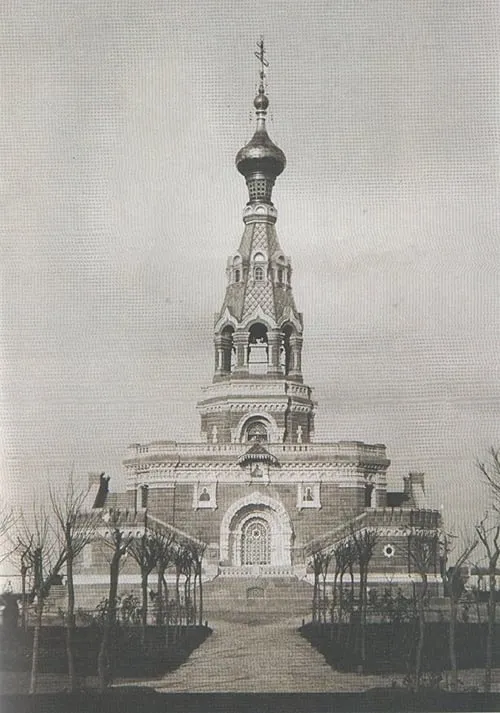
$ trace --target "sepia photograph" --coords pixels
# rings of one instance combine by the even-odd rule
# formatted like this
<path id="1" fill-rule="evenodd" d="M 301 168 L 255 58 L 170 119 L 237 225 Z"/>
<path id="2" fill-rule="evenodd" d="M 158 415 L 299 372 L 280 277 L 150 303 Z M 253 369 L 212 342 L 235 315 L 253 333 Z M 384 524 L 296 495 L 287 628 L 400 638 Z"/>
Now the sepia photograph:
<path id="1" fill-rule="evenodd" d="M 2 712 L 137 711 L 450 711 L 500 710 L 500 315 L 499 184 L 500 6 L 494 0 L 6 0 L 0 8 L 1 62 L 0 456 L 0 708 Z"/>

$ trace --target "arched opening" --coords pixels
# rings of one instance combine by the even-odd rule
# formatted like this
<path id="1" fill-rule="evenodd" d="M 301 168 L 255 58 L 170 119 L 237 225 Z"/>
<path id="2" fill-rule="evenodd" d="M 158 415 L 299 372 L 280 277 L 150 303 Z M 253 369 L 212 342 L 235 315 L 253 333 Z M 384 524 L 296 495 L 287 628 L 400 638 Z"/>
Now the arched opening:
<path id="1" fill-rule="evenodd" d="M 233 371 L 235 363 L 235 349 L 233 341 L 234 329 L 230 324 L 223 329 L 221 334 L 222 338 L 222 371 L 226 373 L 230 373 Z"/>
<path id="2" fill-rule="evenodd" d="M 256 253 L 254 256 L 254 277 L 255 281 L 263 281 L 265 278 L 265 256 L 261 253 Z"/>
<path id="3" fill-rule="evenodd" d="M 368 508 L 374 507 L 374 483 L 366 483 L 364 491 L 364 506 Z"/>
<path id="4" fill-rule="evenodd" d="M 269 442 L 269 424 L 263 419 L 258 417 L 249 419 L 243 431 L 243 442 Z"/>
<path id="5" fill-rule="evenodd" d="M 241 537 L 241 565 L 265 565 L 270 564 L 271 560 L 270 551 L 271 539 L 269 523 L 264 518 L 258 517 L 254 517 L 249 520 L 243 525 Z"/>
<path id="6" fill-rule="evenodd" d="M 268 331 L 266 326 L 261 323 L 256 323 L 251 326 L 249 332 L 248 349 L 247 360 L 250 374 L 266 374 L 269 355 L 268 342 Z"/>
<path id="7" fill-rule="evenodd" d="M 262 522 L 263 528 L 260 533 L 268 536 L 268 564 L 273 565 L 290 566 L 291 562 L 292 529 L 288 513 L 282 503 L 258 491 L 253 491 L 232 504 L 224 514 L 220 528 L 220 556 L 222 561 L 231 566 L 240 566 L 242 562 L 242 556 L 245 551 L 250 555 L 249 550 L 258 549 L 255 540 L 260 539 L 255 533 L 251 534 L 251 522 Z M 253 545 L 247 544 L 248 550 L 243 549 L 242 540 L 245 532 L 247 539 L 254 540 Z"/>
<path id="8" fill-rule="evenodd" d="M 242 273 L 241 268 L 242 258 L 238 255 L 234 257 L 233 262 L 233 281 L 237 283 L 241 281 L 241 277 Z"/>
<path id="9" fill-rule="evenodd" d="M 290 339 L 295 330 L 291 324 L 285 324 L 282 329 L 281 336 L 280 363 L 281 368 L 284 374 L 288 375 L 292 366 Z"/>

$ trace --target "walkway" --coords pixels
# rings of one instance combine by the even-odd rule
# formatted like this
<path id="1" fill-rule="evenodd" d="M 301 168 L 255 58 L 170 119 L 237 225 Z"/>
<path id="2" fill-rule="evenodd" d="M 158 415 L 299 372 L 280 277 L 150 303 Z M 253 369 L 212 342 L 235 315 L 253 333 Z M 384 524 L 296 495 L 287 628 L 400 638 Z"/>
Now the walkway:
<path id="1" fill-rule="evenodd" d="M 192 653 L 188 660 L 174 672 L 154 681 L 140 682 L 162 692 L 346 692 L 362 691 L 375 686 L 390 685 L 391 679 L 381 676 L 366 676 L 336 672 L 325 662 L 324 657 L 299 635 L 296 622 L 279 621 L 273 624 L 248 625 L 219 622 L 212 624 L 214 631 L 202 645 Z"/>

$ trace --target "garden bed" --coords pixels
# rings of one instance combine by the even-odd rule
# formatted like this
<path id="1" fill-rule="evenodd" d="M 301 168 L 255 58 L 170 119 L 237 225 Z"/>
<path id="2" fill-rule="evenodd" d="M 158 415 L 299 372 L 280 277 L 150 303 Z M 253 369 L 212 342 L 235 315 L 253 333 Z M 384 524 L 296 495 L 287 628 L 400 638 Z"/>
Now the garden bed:
<path id="1" fill-rule="evenodd" d="M 363 670 L 367 673 L 408 673 L 414 669 L 416 648 L 418 637 L 418 622 L 402 622 L 395 624 L 374 623 L 366 625 L 366 658 Z M 322 653 L 329 664 L 339 671 L 356 671 L 361 663 L 359 653 L 359 626 L 310 623 L 299 628 L 300 633 L 318 650 Z M 459 669 L 482 668 L 485 664 L 485 644 L 488 627 L 484 624 L 468 623 L 457 623 L 456 634 L 456 646 L 458 665 Z M 424 671 L 430 673 L 438 673 L 450 668 L 449 645 L 449 624 L 445 622 L 431 622 L 426 624 L 426 629 L 422 662 Z M 500 667 L 500 633 L 498 631 L 494 647 L 493 666 Z"/>
<path id="2" fill-rule="evenodd" d="M 141 641 L 141 627 L 123 626 L 117 628 L 116 637 L 113 643 L 114 675 L 125 678 L 132 677 L 158 676 L 173 670 L 183 663 L 189 656 L 211 633 L 211 629 L 205 626 L 159 627 L 147 627 L 144 645 Z M 19 629 L 14 632 L 0 632 L 0 671 L 14 671 L 21 672 L 30 670 L 33 635 L 33 629 L 24 630 Z M 40 639 L 40 657 L 39 670 L 41 674 L 67 674 L 66 647 L 66 628 L 58 626 L 42 627 Z M 96 676 L 97 672 L 97 658 L 102 635 L 100 628 L 96 626 L 76 627 L 74 634 L 74 649 L 76 674 L 80 677 Z"/>

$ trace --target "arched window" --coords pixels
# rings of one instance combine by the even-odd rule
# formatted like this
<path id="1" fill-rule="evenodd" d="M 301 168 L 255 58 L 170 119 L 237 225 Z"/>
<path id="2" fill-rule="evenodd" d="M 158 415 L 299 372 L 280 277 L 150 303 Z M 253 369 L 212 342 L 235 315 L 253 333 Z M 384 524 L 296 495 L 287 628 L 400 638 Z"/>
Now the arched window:
<path id="1" fill-rule="evenodd" d="M 254 256 L 254 279 L 257 281 L 263 281 L 265 278 L 265 257 L 263 253 L 258 252 Z"/>
<path id="2" fill-rule="evenodd" d="M 269 439 L 269 424 L 261 418 L 251 418 L 248 422 L 244 431 L 244 440 L 247 442 L 267 442 Z"/>
<path id="3" fill-rule="evenodd" d="M 281 342 L 280 364 L 284 374 L 287 375 L 289 374 L 291 367 L 291 353 L 290 338 L 294 330 L 293 325 L 287 324 L 282 327 Z"/>
<path id="4" fill-rule="evenodd" d="M 234 366 L 234 362 L 233 355 L 234 351 L 233 336 L 234 330 L 232 326 L 228 324 L 222 331 L 222 371 L 230 374 Z"/>
<path id="5" fill-rule="evenodd" d="M 270 544 L 270 530 L 268 522 L 262 518 L 255 517 L 248 521 L 242 528 L 241 543 L 241 560 L 243 565 L 255 565 L 253 564 L 263 565 L 270 564 L 271 559 Z"/>
<path id="6" fill-rule="evenodd" d="M 241 279 L 241 273 L 240 269 L 235 269 L 234 274 L 234 281 L 238 283 Z"/>

